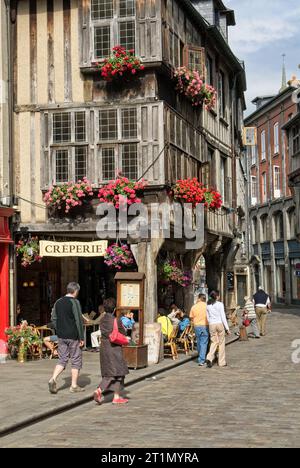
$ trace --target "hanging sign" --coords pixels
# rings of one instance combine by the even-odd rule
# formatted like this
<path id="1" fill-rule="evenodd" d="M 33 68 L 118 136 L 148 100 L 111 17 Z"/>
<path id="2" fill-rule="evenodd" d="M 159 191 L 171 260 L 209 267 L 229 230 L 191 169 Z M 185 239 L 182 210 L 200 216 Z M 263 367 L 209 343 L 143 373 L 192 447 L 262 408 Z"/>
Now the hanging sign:
<path id="1" fill-rule="evenodd" d="M 81 242 L 65 242 L 43 241 L 39 241 L 40 251 L 40 256 L 45 257 L 93 257 L 104 256 L 106 250 L 108 246 L 108 241 Z"/>
<path id="2" fill-rule="evenodd" d="M 243 144 L 246 146 L 253 146 L 257 145 L 257 128 L 255 127 L 245 127 L 243 131 Z"/>

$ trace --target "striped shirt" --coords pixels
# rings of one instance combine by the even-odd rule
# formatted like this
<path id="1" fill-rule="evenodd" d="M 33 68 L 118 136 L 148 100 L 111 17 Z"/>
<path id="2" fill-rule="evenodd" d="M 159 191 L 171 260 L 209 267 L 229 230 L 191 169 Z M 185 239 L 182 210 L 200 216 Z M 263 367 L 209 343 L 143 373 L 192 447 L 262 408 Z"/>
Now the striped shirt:
<path id="1" fill-rule="evenodd" d="M 254 319 L 256 318 L 256 314 L 254 305 L 252 301 L 248 301 L 245 305 L 245 307 L 244 308 L 247 314 L 249 319 Z"/>

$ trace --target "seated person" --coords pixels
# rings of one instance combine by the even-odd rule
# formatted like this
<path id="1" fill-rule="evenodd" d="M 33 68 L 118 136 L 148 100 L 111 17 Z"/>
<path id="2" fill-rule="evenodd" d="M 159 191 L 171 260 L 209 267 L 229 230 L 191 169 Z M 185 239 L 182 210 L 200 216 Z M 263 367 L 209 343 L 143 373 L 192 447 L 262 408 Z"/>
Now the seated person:
<path id="1" fill-rule="evenodd" d="M 16 323 L 17 325 L 21 325 L 24 321 L 27 325 L 27 321 L 24 319 L 20 304 L 17 304 L 16 313 Z"/>
<path id="2" fill-rule="evenodd" d="M 56 334 L 55 336 L 55 330 L 53 324 L 54 323 L 51 323 L 47 325 L 47 328 L 51 329 L 53 334 L 43 339 L 43 343 L 45 346 L 45 347 L 51 351 L 51 355 L 53 355 L 53 357 L 58 357 L 58 353 L 57 350 L 54 349 L 56 343 L 57 345 L 58 341 L 58 338 Z"/>
<path id="3" fill-rule="evenodd" d="M 165 341 L 167 342 L 171 336 L 174 328 L 172 323 L 169 317 L 168 316 L 168 312 L 164 309 L 159 309 L 159 315 L 156 322 L 161 324 L 162 332 L 164 340 Z"/>
<path id="4" fill-rule="evenodd" d="M 179 324 L 179 335 L 180 335 L 185 331 L 187 327 L 189 327 L 191 323 L 189 318 L 184 312 L 180 312 L 182 313 L 181 318 L 181 320 Z"/>
<path id="5" fill-rule="evenodd" d="M 127 331 L 132 331 L 133 328 L 135 324 L 134 316 L 133 312 L 129 311 L 123 311 L 122 313 L 121 322 L 127 333 L 129 332 Z"/>
<path id="6" fill-rule="evenodd" d="M 173 304 L 170 309 L 171 311 L 168 315 L 168 316 L 172 323 L 174 327 L 179 325 L 180 321 L 180 312 L 181 312 L 178 307 L 174 304 Z"/>

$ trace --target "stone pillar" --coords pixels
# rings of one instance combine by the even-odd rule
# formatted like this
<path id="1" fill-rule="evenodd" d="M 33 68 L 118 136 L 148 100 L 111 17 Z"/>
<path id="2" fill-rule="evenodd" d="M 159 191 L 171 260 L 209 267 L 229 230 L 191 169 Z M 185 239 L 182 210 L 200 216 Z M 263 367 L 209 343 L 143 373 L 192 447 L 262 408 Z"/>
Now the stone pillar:
<path id="1" fill-rule="evenodd" d="M 145 282 L 145 323 L 154 323 L 156 319 L 158 311 L 157 279 L 157 264 L 156 262 L 158 254 L 164 242 L 164 239 L 152 239 L 149 241 L 144 241 L 135 245 L 131 245 L 131 249 L 135 258 L 138 267 L 138 271 L 145 274 L 146 277 Z"/>

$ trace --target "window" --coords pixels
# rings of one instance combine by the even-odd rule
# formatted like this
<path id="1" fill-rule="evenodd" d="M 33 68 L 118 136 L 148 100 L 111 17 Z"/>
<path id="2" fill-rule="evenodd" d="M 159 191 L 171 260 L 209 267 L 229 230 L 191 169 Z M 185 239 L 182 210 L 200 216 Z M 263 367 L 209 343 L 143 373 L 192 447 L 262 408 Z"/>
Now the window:
<path id="1" fill-rule="evenodd" d="M 262 161 L 266 160 L 266 133 L 264 129 L 261 133 L 261 159 Z"/>
<path id="2" fill-rule="evenodd" d="M 250 146 L 249 149 L 250 147 L 251 161 L 251 165 L 253 166 L 257 164 L 257 146 Z"/>
<path id="3" fill-rule="evenodd" d="M 226 174 L 227 158 L 223 157 L 221 157 L 220 172 L 220 192 L 225 203 L 226 199 Z"/>
<path id="4" fill-rule="evenodd" d="M 113 0 L 93 0 L 92 3 L 91 7 L 91 11 L 92 19 L 94 20 L 109 19 L 113 18 Z"/>
<path id="5" fill-rule="evenodd" d="M 283 213 L 281 212 L 276 212 L 278 213 L 274 214 L 275 233 L 276 239 L 277 241 L 285 239 L 284 238 L 284 226 Z"/>
<path id="6" fill-rule="evenodd" d="M 114 179 L 116 175 L 116 159 L 115 148 L 113 147 L 109 147 L 105 148 L 102 148 L 102 180 L 105 181 L 109 181 Z"/>
<path id="7" fill-rule="evenodd" d="M 205 53 L 203 48 L 195 47 L 189 47 L 188 50 L 188 58 L 187 65 L 189 70 L 194 71 L 196 70 L 200 73 L 201 77 L 205 77 Z"/>
<path id="8" fill-rule="evenodd" d="M 257 177 L 255 176 L 251 176 L 251 203 L 252 205 L 256 205 L 257 203 Z"/>
<path id="9" fill-rule="evenodd" d="M 213 86 L 214 82 L 213 75 L 213 62 L 212 58 L 208 55 L 207 54 L 206 63 L 206 83 Z"/>
<path id="10" fill-rule="evenodd" d="M 269 240 L 268 220 L 268 216 L 267 215 L 263 215 L 261 218 L 261 242 L 265 242 Z"/>
<path id="11" fill-rule="evenodd" d="M 76 147 L 75 150 L 75 179 L 76 181 L 81 180 L 85 177 L 86 177 L 87 171 L 87 148 L 85 147 Z"/>
<path id="12" fill-rule="evenodd" d="M 127 109 L 122 109 L 121 113 L 122 125 L 122 138 L 125 139 L 133 139 L 137 138 L 137 113 L 136 108 L 131 108 Z"/>
<path id="13" fill-rule="evenodd" d="M 255 216 L 252 221 L 252 243 L 255 244 L 258 242 L 257 235 L 257 228 L 258 226 L 257 219 Z"/>
<path id="14" fill-rule="evenodd" d="M 278 166 L 274 166 L 274 198 L 280 198 L 281 196 L 281 174 L 280 167 Z"/>
<path id="15" fill-rule="evenodd" d="M 52 134 L 50 140 L 52 148 L 51 154 L 52 156 L 52 183 L 62 183 L 81 180 L 87 176 L 87 146 L 86 111 L 73 111 L 71 112 L 54 112 L 52 115 Z"/>
<path id="16" fill-rule="evenodd" d="M 266 203 L 267 201 L 267 175 L 265 171 L 263 174 L 262 172 L 262 203 Z"/>
<path id="17" fill-rule="evenodd" d="M 137 145 L 135 144 L 124 144 L 126 145 L 122 145 L 122 174 L 126 177 L 130 179 L 136 180 L 138 178 L 137 157 Z"/>
<path id="18" fill-rule="evenodd" d="M 53 142 L 57 143 L 70 142 L 71 142 L 71 113 L 67 112 L 63 113 L 57 113 L 53 115 Z"/>
<path id="19" fill-rule="evenodd" d="M 118 137 L 118 131 L 117 114 L 117 110 L 101 110 L 99 113 L 99 136 L 101 141 L 116 140 Z"/>
<path id="20" fill-rule="evenodd" d="M 274 126 L 274 154 L 278 154 L 279 152 L 279 123 L 277 122 Z"/>
<path id="21" fill-rule="evenodd" d="M 201 181 L 205 188 L 210 188 L 211 184 L 210 169 L 210 163 L 208 162 L 201 165 Z"/>
<path id="22" fill-rule="evenodd" d="M 99 174 L 99 182 L 106 182 L 114 179 L 117 173 L 121 172 L 123 176 L 127 177 L 134 180 L 138 179 L 138 163 L 137 158 L 138 150 L 138 146 L 136 141 L 138 136 L 137 131 L 137 109 L 133 107 L 128 108 L 108 109 L 101 109 L 99 112 L 99 149 L 98 154 L 101 159 L 100 163 L 101 169 L 101 174 Z M 109 141 L 111 144 L 106 143 Z"/>
<path id="23" fill-rule="evenodd" d="M 96 60 L 103 59 L 111 54 L 111 50 L 114 46 L 119 45 L 123 46 L 128 50 L 135 49 L 136 34 L 135 29 L 135 0 L 91 0 L 91 15 L 93 34 L 93 41 L 94 59 Z"/>
<path id="24" fill-rule="evenodd" d="M 58 183 L 68 182 L 69 176 L 69 167 L 68 156 L 69 154 L 67 149 L 65 150 L 56 150 L 55 157 L 55 167 L 56 165 L 55 174 L 56 172 L 55 182 Z"/>
<path id="25" fill-rule="evenodd" d="M 218 75 L 218 89 L 219 109 L 219 113 L 220 117 L 225 118 L 226 118 L 226 93 L 225 76 L 224 74 L 221 70 Z"/>
<path id="26" fill-rule="evenodd" d="M 292 129 L 292 147 L 293 155 L 296 155 L 300 150 L 300 126 L 294 126 Z"/>

